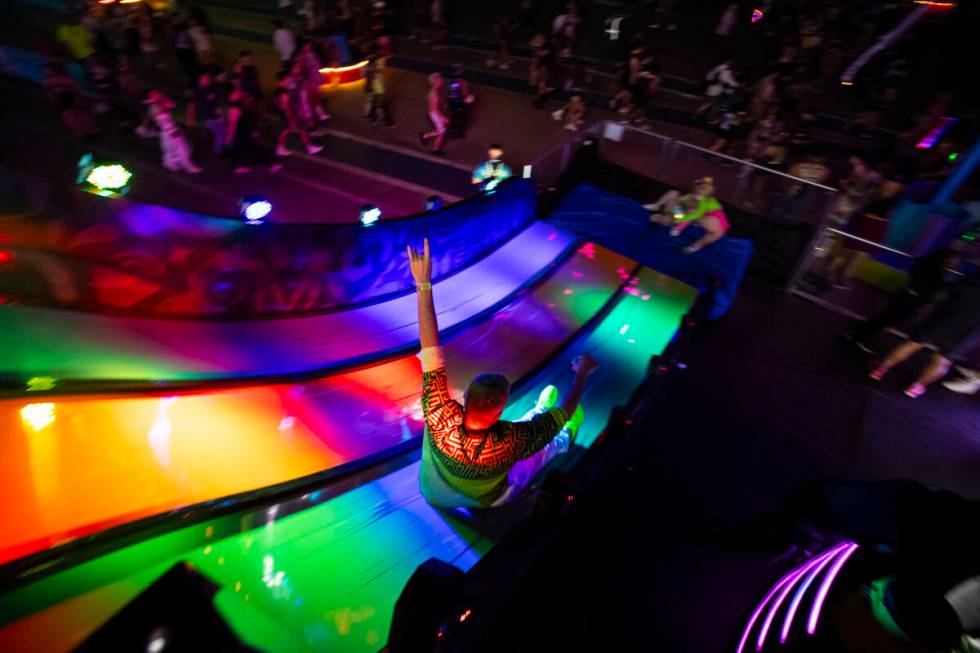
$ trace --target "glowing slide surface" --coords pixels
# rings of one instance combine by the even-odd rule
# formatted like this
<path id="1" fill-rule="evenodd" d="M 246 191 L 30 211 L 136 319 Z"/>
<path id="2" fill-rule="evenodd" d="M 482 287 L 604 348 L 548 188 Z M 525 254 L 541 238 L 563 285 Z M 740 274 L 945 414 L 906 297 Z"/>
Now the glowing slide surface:
<path id="1" fill-rule="evenodd" d="M 305 317 L 255 319 L 239 322 L 219 322 L 123 317 L 84 312 L 21 306 L 0 307 L 0 346 L 5 353 L 0 374 L 11 386 L 26 388 L 31 378 L 150 382 L 180 382 L 288 374 L 329 368 L 376 359 L 414 345 L 418 336 L 414 293 L 362 307 Z M 534 223 L 483 259 L 436 283 L 440 327 L 449 331 L 467 323 L 519 291 L 530 280 L 548 270 L 576 240 L 568 233 L 542 223 Z"/>
<path id="2" fill-rule="evenodd" d="M 395 599 L 416 566 L 433 555 L 468 570 L 494 543 L 425 504 L 417 489 L 417 455 L 397 468 L 352 489 L 326 487 L 289 502 L 228 516 L 161 535 L 90 560 L 0 595 L 0 650 L 64 651 L 74 647 L 178 560 L 187 560 L 221 586 L 215 601 L 220 612 L 244 641 L 266 651 L 376 651 L 385 643 Z M 593 353 L 602 363 L 583 399 L 587 414 L 578 443 L 587 447 L 594 441 L 614 405 L 625 400 L 644 375 L 650 356 L 663 350 L 695 296 L 695 289 L 647 269 L 627 282 L 627 291 L 613 296 L 614 281 L 601 292 L 579 277 L 587 261 L 599 264 L 610 254 L 587 245 L 575 259 L 568 277 L 581 285 L 558 285 L 520 309 L 521 315 L 504 310 L 487 323 L 488 329 L 459 346 L 470 330 L 447 342 L 451 382 L 458 391 L 474 371 L 487 368 L 489 361 L 500 361 L 495 367 L 517 379 L 527 375 L 526 357 L 538 355 L 556 327 L 575 338 L 559 345 L 558 354 L 522 384 L 505 416 L 514 417 L 528 409 L 542 384 L 553 383 L 567 391 L 571 359 L 583 352 Z M 610 301 L 614 303 L 601 320 L 586 330 L 563 328 L 562 324 L 582 324 Z M 503 342 L 491 336 L 498 321 L 508 325 L 509 339 Z M 408 372 L 417 393 L 418 367 Z M 616 278 L 631 267 L 613 264 Z M 404 394 L 405 405 L 411 405 L 414 396 Z M 526 345 L 510 344 L 524 336 Z"/>
<path id="3" fill-rule="evenodd" d="M 5 434 L 0 465 L 5 490 L 0 499 L 0 563 L 5 562 L 144 517 L 293 480 L 356 461 L 407 441 L 421 433 L 419 401 L 420 373 L 416 358 L 408 353 L 368 366 L 306 382 L 140 395 L 97 395 L 25 397 L 0 401 L 0 428 Z M 455 383 L 462 389 L 475 374 L 492 368 L 516 380 L 528 375 L 583 327 L 613 296 L 632 262 L 606 250 L 591 247 L 566 259 L 546 279 L 481 322 L 445 340 L 445 348 Z M 413 316 L 403 316 L 415 329 Z"/>

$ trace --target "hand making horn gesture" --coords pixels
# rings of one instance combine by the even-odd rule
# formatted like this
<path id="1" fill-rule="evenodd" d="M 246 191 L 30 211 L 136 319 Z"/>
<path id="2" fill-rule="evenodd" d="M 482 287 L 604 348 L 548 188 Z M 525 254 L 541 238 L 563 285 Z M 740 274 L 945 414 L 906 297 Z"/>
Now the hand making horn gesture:
<path id="1" fill-rule="evenodd" d="M 423 249 L 421 253 L 410 246 L 406 248 L 409 256 L 411 272 L 415 282 L 416 286 L 431 283 L 431 273 L 432 267 L 430 253 L 429 242 L 426 237 L 423 245 Z"/>

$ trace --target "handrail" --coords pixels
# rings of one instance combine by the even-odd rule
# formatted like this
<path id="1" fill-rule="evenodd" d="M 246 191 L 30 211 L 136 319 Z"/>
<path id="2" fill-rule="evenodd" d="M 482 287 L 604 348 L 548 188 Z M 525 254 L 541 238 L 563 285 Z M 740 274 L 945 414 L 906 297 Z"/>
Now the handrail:
<path id="1" fill-rule="evenodd" d="M 771 168 L 743 159 L 724 154 L 678 139 L 667 137 L 650 130 L 644 129 L 630 125 L 622 125 L 624 128 L 643 133 L 648 136 L 653 136 L 661 139 L 670 141 L 710 155 L 725 159 L 769 173 L 783 177 L 823 190 L 835 192 L 839 192 L 839 189 L 831 187 L 808 180 Z"/>

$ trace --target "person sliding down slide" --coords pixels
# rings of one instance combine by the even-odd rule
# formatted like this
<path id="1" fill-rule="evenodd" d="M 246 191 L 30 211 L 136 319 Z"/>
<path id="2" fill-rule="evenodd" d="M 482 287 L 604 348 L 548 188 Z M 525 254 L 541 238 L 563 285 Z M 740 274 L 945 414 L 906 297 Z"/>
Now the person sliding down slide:
<path id="1" fill-rule="evenodd" d="M 445 508 L 487 508 L 504 504 L 518 494 L 549 461 L 569 450 L 584 416 L 579 403 L 587 378 L 599 365 L 587 354 L 576 359 L 572 366 L 575 373 L 572 389 L 560 407 L 556 407 L 558 392 L 552 385 L 542 391 L 534 408 L 517 422 L 499 420 L 509 398 L 510 384 L 503 375 L 494 373 L 480 374 L 471 381 L 461 404 L 450 396 L 445 364 L 439 347 L 437 322 L 432 290 L 430 249 L 426 238 L 422 252 L 408 248 L 411 270 L 417 289 L 423 383 L 421 399 L 425 422 L 419 482 L 423 496 L 433 506 Z"/>
<path id="2" fill-rule="evenodd" d="M 645 209 L 651 211 L 650 221 L 655 223 L 673 226 L 670 232 L 672 236 L 677 236 L 692 223 L 697 222 L 705 231 L 705 235 L 697 241 L 681 250 L 686 254 L 693 253 L 722 238 L 729 229 L 730 224 L 720 202 L 714 196 L 713 180 L 710 176 L 695 180 L 692 186 L 692 194 L 681 196 L 677 190 L 668 191 L 656 203 L 644 205 Z"/>

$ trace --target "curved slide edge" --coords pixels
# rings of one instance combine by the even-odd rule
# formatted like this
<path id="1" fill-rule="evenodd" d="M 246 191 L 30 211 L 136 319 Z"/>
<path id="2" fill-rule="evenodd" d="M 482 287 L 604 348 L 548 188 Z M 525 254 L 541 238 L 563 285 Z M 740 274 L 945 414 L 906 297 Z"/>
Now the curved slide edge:
<path id="1" fill-rule="evenodd" d="M 51 548 L 139 519 L 337 469 L 408 441 L 422 432 L 419 399 L 420 375 L 418 361 L 410 354 L 367 367 L 306 382 L 154 394 L 150 396 L 122 395 L 26 398 L 0 401 L 0 426 L 6 433 L 0 465 L 7 489 L 0 502 L 0 563 Z M 461 393 L 470 377 L 493 368 L 516 380 L 525 377 L 589 322 L 627 281 L 629 260 L 602 249 L 584 247 L 533 290 L 518 297 L 488 319 L 443 341 L 456 389 Z"/>
<path id="2" fill-rule="evenodd" d="M 158 390 L 183 383 L 220 382 L 230 383 L 284 381 L 299 377 L 314 377 L 383 360 L 415 347 L 418 335 L 414 293 L 360 308 L 308 317 L 237 322 L 182 321 L 124 317 L 20 306 L 0 307 L 0 347 L 7 352 L 0 373 L 10 393 L 31 389 L 30 379 L 48 379 L 55 384 L 49 391 L 60 393 L 73 388 L 79 391 Z M 440 325 L 447 334 L 466 329 L 537 284 L 574 252 L 575 236 L 538 221 L 478 263 L 435 283 Z"/>
<path id="3" fill-rule="evenodd" d="M 50 651 L 67 650 L 78 643 L 179 560 L 188 561 L 221 587 L 214 604 L 234 630 L 249 644 L 268 651 L 331 650 L 353 653 L 376 651 L 385 639 L 395 600 L 418 563 L 435 556 L 465 570 L 475 564 L 502 533 L 483 537 L 466 524 L 427 505 L 419 494 L 417 454 L 405 454 L 355 487 L 312 489 L 290 500 L 257 506 L 247 512 L 231 514 L 128 546 L 0 596 L 0 613 L 11 615 L 0 629 L 0 642 L 15 650 L 18 642 L 42 643 Z M 649 356 L 664 349 L 695 294 L 693 289 L 643 269 L 631 293 L 620 293 L 602 319 L 577 335 L 532 380 L 567 377 L 569 360 L 583 351 L 593 351 L 604 360 L 604 376 L 586 394 L 587 414 L 596 416 L 583 426 L 585 444 L 592 443 L 611 407 L 625 399 L 644 374 Z M 516 412 L 528 408 L 539 387 L 525 384 L 511 408 Z"/>

